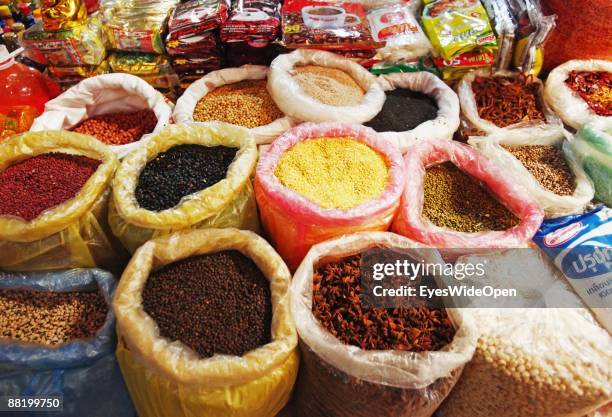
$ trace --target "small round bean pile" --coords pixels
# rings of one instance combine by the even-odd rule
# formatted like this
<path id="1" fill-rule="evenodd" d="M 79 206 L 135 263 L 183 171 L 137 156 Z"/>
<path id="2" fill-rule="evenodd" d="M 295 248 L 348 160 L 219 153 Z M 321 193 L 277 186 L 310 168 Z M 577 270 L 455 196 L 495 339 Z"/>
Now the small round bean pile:
<path id="1" fill-rule="evenodd" d="M 251 128 L 266 125 L 284 116 L 273 101 L 266 88 L 266 80 L 248 80 L 218 87 L 201 98 L 196 105 L 193 115 L 194 120 L 201 122 L 215 120 Z"/>
<path id="2" fill-rule="evenodd" d="M 241 356 L 250 351 L 270 342 L 272 313 L 270 283 L 251 259 L 234 250 L 228 250 L 189 258 L 167 265 L 150 275 L 146 283 L 142 296 L 144 310 L 155 320 L 162 336 L 174 341 L 179 340 L 194 350 L 203 358 L 211 357 L 215 354 L 223 354 Z"/>
<path id="3" fill-rule="evenodd" d="M 60 204 L 74 197 L 97 169 L 101 162 L 84 156 L 59 153 L 48 153 L 29 158 L 14 164 L 0 173 L 0 215 L 15 216 L 29 221 L 37 217 L 43 212 Z"/>
<path id="4" fill-rule="evenodd" d="M 121 145 L 131 143 L 140 140 L 143 135 L 153 131 L 157 123 L 157 117 L 153 111 L 149 109 L 125 113 L 115 113 L 91 117 L 77 125 L 72 131 L 84 134 L 92 135 L 102 142 L 111 145 Z"/>
<path id="5" fill-rule="evenodd" d="M 56 345 L 76 339 L 92 338 L 104 323 L 109 308 L 100 292 L 53 292 L 0 289 L 0 337 L 19 341 L 49 345 Z"/>
<path id="6" fill-rule="evenodd" d="M 529 145 L 525 146 L 513 147 L 504 146 L 504 148 L 519 160 L 523 165 L 538 181 L 543 187 L 558 195 L 572 195 L 576 187 L 573 174 L 564 156 L 561 148 L 555 146 L 537 145 Z"/>
<path id="7" fill-rule="evenodd" d="M 424 193 L 423 216 L 439 227 L 446 227 L 457 231 L 472 233 L 490 230 L 496 231 L 505 230 L 517 225 L 520 220 L 499 202 L 482 186 L 470 176 L 464 173 L 449 161 L 426 169 L 424 185 Z"/>
<path id="8" fill-rule="evenodd" d="M 347 106 L 358 105 L 361 101 L 365 93 L 359 84 L 347 73 L 339 69 L 313 65 L 296 67 L 293 71 L 293 77 L 304 92 L 310 96 L 324 104 L 336 106 Z"/>
<path id="9" fill-rule="evenodd" d="M 177 206 L 182 198 L 212 186 L 225 178 L 229 166 L 237 153 L 237 149 L 221 146 L 208 147 L 200 145 L 178 145 L 158 155 L 146 164 L 140 174 L 135 192 L 136 199 L 139 205 L 148 210 L 159 211 L 168 209 Z"/>

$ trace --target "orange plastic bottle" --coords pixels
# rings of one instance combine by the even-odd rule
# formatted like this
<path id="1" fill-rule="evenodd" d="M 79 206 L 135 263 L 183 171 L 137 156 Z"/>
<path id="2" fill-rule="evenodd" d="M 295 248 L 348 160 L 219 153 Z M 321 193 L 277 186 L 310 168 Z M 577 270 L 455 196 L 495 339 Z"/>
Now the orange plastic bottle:
<path id="1" fill-rule="evenodd" d="M 0 90 L 2 93 L 2 105 L 9 106 L 29 105 L 35 108 L 39 114 L 43 112 L 45 103 L 60 94 L 60 87 L 38 71 L 15 61 L 14 57 L 20 53 L 22 49 L 9 53 L 4 45 L 0 45 Z"/>

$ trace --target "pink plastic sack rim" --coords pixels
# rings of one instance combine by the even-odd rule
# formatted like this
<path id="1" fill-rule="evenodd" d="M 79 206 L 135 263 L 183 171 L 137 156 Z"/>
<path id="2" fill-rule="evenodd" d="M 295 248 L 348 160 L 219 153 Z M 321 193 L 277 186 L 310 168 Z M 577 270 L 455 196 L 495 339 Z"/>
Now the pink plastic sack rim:
<path id="1" fill-rule="evenodd" d="M 400 197 L 405 182 L 404 165 L 400 151 L 371 128 L 356 124 L 333 122 L 326 123 L 305 123 L 288 130 L 275 140 L 265 154 L 261 156 L 256 169 L 256 180 L 261 186 L 261 190 L 271 202 L 281 209 L 307 222 L 324 225 L 331 224 L 336 226 L 357 221 L 362 221 L 389 210 Z M 296 144 L 305 140 L 314 139 L 323 137 L 350 137 L 371 147 L 383 155 L 389 167 L 389 184 L 379 197 L 347 210 L 323 208 L 305 197 L 281 184 L 274 172 L 279 161 L 285 152 Z"/>
<path id="2" fill-rule="evenodd" d="M 404 224 L 394 230 L 408 228 L 412 238 L 425 244 L 448 248 L 451 240 L 453 246 L 473 249 L 484 248 L 504 248 L 523 245 L 536 233 L 544 218 L 544 212 L 522 187 L 513 181 L 513 177 L 470 146 L 455 141 L 423 140 L 410 147 L 405 157 L 406 171 L 410 176 L 405 185 L 399 210 Z M 404 203 L 418 201 L 424 186 L 425 168 L 449 161 L 455 164 L 458 168 L 487 185 L 494 195 L 499 193 L 504 196 L 501 200 L 521 221 L 518 225 L 502 231 L 489 231 L 473 233 L 461 232 L 436 226 L 422 218 L 422 205 Z"/>

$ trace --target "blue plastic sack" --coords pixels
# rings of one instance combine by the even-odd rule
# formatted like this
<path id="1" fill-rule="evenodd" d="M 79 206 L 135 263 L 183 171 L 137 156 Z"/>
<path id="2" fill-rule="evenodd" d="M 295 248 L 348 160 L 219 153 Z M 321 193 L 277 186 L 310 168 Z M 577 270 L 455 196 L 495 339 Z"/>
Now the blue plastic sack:
<path id="1" fill-rule="evenodd" d="M 116 340 L 115 327 L 115 317 L 111 307 L 112 299 L 116 284 L 114 277 L 110 273 L 97 269 L 72 269 L 67 271 L 22 273 L 8 273 L 0 272 L 0 289 L 25 289 L 58 292 L 82 291 L 98 289 L 104 297 L 109 309 L 104 325 L 99 329 L 94 338 L 73 341 L 54 347 L 46 347 L 0 339 L 0 396 L 58 396 L 63 398 L 63 412 L 14 412 L 17 416 L 80 417 L 135 417 L 135 412 L 115 357 Z"/>

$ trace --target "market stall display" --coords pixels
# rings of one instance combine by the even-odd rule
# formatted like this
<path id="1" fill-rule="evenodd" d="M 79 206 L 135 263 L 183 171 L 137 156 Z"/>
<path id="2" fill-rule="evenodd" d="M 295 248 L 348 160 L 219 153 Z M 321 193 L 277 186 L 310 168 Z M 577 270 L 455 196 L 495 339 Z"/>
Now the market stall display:
<path id="1" fill-rule="evenodd" d="M 182 416 L 189 415 L 262 417 L 275 416 L 288 401 L 297 374 L 298 364 L 297 339 L 290 313 L 288 288 L 291 276 L 281 258 L 264 239 L 250 232 L 233 229 L 208 229 L 176 234 L 152 240 L 140 247 L 122 276 L 113 304 L 117 316 L 118 330 L 121 340 L 117 355 L 138 413 L 142 417 L 157 417 L 160 412 L 167 416 Z M 193 319 L 183 313 L 186 306 L 194 309 L 193 314 L 203 313 L 202 308 L 187 301 L 182 306 L 175 303 L 183 297 L 187 300 L 199 293 L 216 306 L 223 298 L 212 299 L 213 295 L 227 298 L 222 309 L 216 309 L 214 316 L 207 319 L 212 327 L 202 332 L 193 332 Z M 178 298 L 165 291 L 163 299 L 155 296 L 158 286 L 169 285 L 178 289 L 195 282 L 201 282 Z M 229 285 L 261 303 L 267 298 L 271 306 L 245 304 L 233 291 L 213 290 L 220 285 Z M 186 342 L 176 340 L 168 331 L 179 332 L 189 338 Z M 250 292 L 241 287 L 249 280 L 260 289 Z M 272 329 L 267 335 L 257 334 L 263 323 Z M 178 317 L 173 322 L 167 314 L 177 310 Z M 257 323 L 258 328 L 243 328 L 246 322 Z M 266 291 L 259 283 L 262 278 L 267 282 Z M 159 309 L 154 303 L 164 303 Z M 260 315 L 272 315 L 266 319 Z"/>

